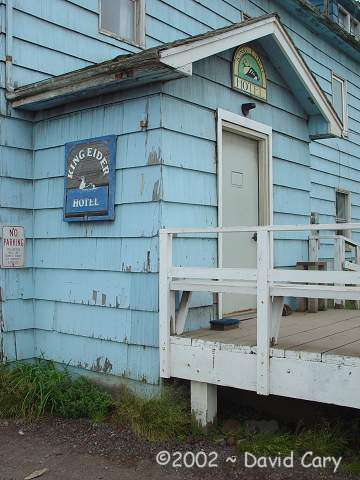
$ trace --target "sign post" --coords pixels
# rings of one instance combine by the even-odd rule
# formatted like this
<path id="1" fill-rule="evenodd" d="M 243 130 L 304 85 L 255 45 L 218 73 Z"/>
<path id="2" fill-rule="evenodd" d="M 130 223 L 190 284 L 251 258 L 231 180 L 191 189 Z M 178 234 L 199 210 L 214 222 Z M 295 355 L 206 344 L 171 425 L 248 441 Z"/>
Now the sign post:
<path id="1" fill-rule="evenodd" d="M 2 260 L 1 264 L 2 268 L 23 268 L 25 260 L 25 236 L 24 227 L 20 226 L 2 226 Z"/>

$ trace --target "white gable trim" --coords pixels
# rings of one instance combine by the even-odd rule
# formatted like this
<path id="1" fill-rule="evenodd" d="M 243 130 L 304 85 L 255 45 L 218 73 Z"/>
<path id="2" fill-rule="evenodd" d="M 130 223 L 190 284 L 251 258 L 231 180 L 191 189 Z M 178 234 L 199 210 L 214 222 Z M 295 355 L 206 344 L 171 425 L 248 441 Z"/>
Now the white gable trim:
<path id="1" fill-rule="evenodd" d="M 191 67 L 192 63 L 224 51 L 269 35 L 273 36 L 280 47 L 283 53 L 289 60 L 305 88 L 317 106 L 322 115 L 328 124 L 328 131 L 326 136 L 335 136 L 342 137 L 343 129 L 341 122 L 331 104 L 318 84 L 288 35 L 278 20 L 276 16 L 270 16 L 259 20 L 219 34 L 177 46 L 166 49 L 160 52 L 160 62 L 173 68 L 181 70 L 184 74 L 184 67 L 186 67 L 187 75 L 191 74 Z"/>
<path id="2" fill-rule="evenodd" d="M 343 126 L 334 109 L 328 100 L 326 96 L 310 71 L 308 67 L 291 40 L 290 42 L 288 35 L 278 21 L 276 19 L 277 28 L 274 29 L 274 35 L 278 44 L 297 72 L 306 89 L 311 95 L 322 114 L 329 124 L 329 134 L 336 136 L 341 137 L 343 133 Z"/>
<path id="3" fill-rule="evenodd" d="M 235 29 L 206 38 L 160 51 L 160 62 L 170 66 L 174 68 L 178 68 L 184 65 L 189 64 L 216 54 L 220 52 L 234 47 L 238 45 L 250 42 L 262 37 L 273 33 L 273 22 L 276 17 L 269 17 L 250 24 L 239 27 Z"/>

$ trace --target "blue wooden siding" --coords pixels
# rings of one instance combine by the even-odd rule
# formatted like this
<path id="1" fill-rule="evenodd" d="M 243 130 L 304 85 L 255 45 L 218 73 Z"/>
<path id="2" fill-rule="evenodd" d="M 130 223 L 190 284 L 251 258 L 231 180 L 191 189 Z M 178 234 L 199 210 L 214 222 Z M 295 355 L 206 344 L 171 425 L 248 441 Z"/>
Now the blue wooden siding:
<path id="1" fill-rule="evenodd" d="M 36 355 L 99 372 L 105 372 L 152 384 L 158 384 L 158 241 L 156 237 L 160 221 L 161 167 L 157 152 L 161 150 L 160 111 L 160 95 L 150 95 L 37 121 L 34 127 L 34 251 L 35 344 Z M 116 194 L 116 220 L 112 222 L 69 224 L 62 221 L 64 159 L 64 143 L 109 133 L 117 135 Z M 147 117 L 149 124 L 149 131 L 142 132 L 140 122 Z"/>
<path id="2" fill-rule="evenodd" d="M 352 221 L 359 221 L 359 172 L 358 159 L 360 155 L 360 137 L 359 133 L 360 119 L 360 75 L 359 64 L 342 50 L 338 49 L 316 33 L 311 31 L 295 16 L 288 13 L 279 2 L 256 0 L 247 0 L 226 2 L 220 1 L 210 4 L 206 0 L 199 3 L 212 10 L 221 22 L 234 22 L 241 9 L 252 17 L 273 11 L 279 12 L 282 20 L 321 87 L 331 100 L 332 93 L 331 76 L 333 71 L 347 80 L 348 92 L 349 133 L 348 139 L 333 139 L 310 142 L 310 156 L 305 145 L 301 148 L 290 148 L 289 139 L 295 132 L 294 124 L 290 124 L 289 132 L 284 132 L 282 126 L 278 128 L 274 140 L 274 191 L 275 221 L 283 223 L 307 223 L 310 211 L 319 213 L 320 221 L 333 222 L 335 218 L 335 187 L 347 189 L 352 192 Z M 208 101 L 218 101 L 218 88 L 214 84 L 206 85 L 197 78 L 191 83 L 192 101 L 211 106 Z M 207 70 L 210 62 L 219 63 L 218 69 L 213 68 L 213 80 L 228 83 L 229 68 L 225 65 L 221 69 L 220 62 L 225 60 L 226 55 L 221 54 L 206 62 L 200 62 L 196 71 L 197 76 L 204 74 L 199 69 Z M 291 182 L 290 168 L 295 172 L 294 165 L 297 161 L 303 168 L 303 174 L 298 194 L 287 198 L 286 189 L 296 186 L 281 184 Z M 197 17 L 193 6 L 194 2 L 177 3 L 183 13 L 202 23 L 205 17 L 207 23 L 209 16 Z M 192 34 L 193 23 L 186 22 L 185 17 L 182 26 L 171 21 L 177 32 L 181 29 L 184 37 Z M 294 240 L 293 253 L 306 258 L 307 254 L 304 244 Z M 297 199 L 303 198 L 302 207 L 295 210 L 292 206 L 286 211 L 284 201 L 284 194 L 287 199 L 287 207 Z M 181 97 L 181 87 L 184 93 L 191 81 L 184 80 L 183 87 L 177 82 L 177 92 L 171 94 Z M 277 143 L 280 148 L 281 154 L 286 156 L 289 151 L 294 157 L 285 159 L 278 158 L 276 151 Z M 276 257 L 279 264 L 286 265 L 294 255 L 289 255 L 288 259 Z M 276 83 L 271 80 L 272 98 L 276 98 Z M 296 111 L 290 109 L 294 103 L 288 98 L 286 108 L 296 115 Z M 158 40 L 167 42 L 172 36 L 164 38 L 159 32 Z M 304 136 L 296 134 L 293 140 L 304 141 Z M 284 123 L 284 118 L 277 112 L 280 125 Z M 311 165 L 311 171 L 305 174 L 305 165 Z M 354 237 L 360 240 L 360 235 L 355 233 Z M 235 92 L 226 94 L 235 97 Z M 204 26 L 199 25 L 199 32 Z M 207 218 L 215 219 L 207 214 Z M 172 2 L 164 1 L 167 5 Z"/>
<path id="3" fill-rule="evenodd" d="M 37 121 L 34 127 L 34 247 L 33 258 L 35 325 L 35 354 L 74 366 L 109 373 L 152 384 L 158 384 L 158 242 L 157 233 L 160 225 L 163 196 L 171 198 L 172 192 L 163 190 L 163 179 L 167 176 L 164 155 L 175 161 L 171 140 L 175 133 L 167 136 L 162 127 L 160 94 L 140 97 L 134 90 L 135 98 L 113 103 L 100 107 L 89 108 L 66 115 L 51 117 Z M 62 221 L 64 158 L 64 143 L 78 139 L 108 134 L 117 134 L 116 197 L 116 218 L 114 222 L 90 224 L 69 224 Z M 209 320 L 210 309 L 202 306 L 207 303 L 200 297 L 192 304 L 198 307 L 190 315 L 188 328 L 195 328 Z M 198 146 L 207 156 L 208 167 L 213 173 L 215 168 L 214 147 L 194 137 L 190 147 L 195 154 Z M 209 241 L 205 239 L 202 243 L 204 265 L 210 255 L 217 255 Z M 199 249 L 194 245 L 188 251 L 188 262 L 192 264 Z M 142 131 L 139 122 L 148 118 L 148 131 Z M 193 175 L 200 175 L 194 169 Z"/>

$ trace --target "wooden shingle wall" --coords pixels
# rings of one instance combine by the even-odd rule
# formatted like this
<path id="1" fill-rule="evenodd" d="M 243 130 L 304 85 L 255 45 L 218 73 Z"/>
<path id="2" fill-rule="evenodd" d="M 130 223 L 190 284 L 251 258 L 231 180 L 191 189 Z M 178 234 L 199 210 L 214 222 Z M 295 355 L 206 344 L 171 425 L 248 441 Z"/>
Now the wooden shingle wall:
<path id="1" fill-rule="evenodd" d="M 38 121 L 34 127 L 34 236 L 34 265 L 36 340 L 36 355 L 97 372 L 109 373 L 152 384 L 158 383 L 158 315 L 158 242 L 156 237 L 159 226 L 159 199 L 161 191 L 161 166 L 157 160 L 160 140 L 160 106 L 159 95 L 145 95 L 141 97 Z M 114 222 L 72 223 L 63 222 L 64 143 L 109 134 L 117 134 L 116 191 L 116 217 Z M 142 132 L 140 122 L 148 120 L 148 130 Z"/>

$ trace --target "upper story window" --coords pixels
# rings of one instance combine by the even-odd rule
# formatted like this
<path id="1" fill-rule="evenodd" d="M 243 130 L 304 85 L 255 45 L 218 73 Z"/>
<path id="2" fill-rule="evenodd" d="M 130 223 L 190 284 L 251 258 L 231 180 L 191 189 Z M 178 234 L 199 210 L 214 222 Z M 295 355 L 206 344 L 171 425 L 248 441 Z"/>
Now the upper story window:
<path id="1" fill-rule="evenodd" d="M 350 21 L 350 33 L 356 37 L 360 35 L 360 22 L 353 18 L 351 18 Z"/>
<path id="2" fill-rule="evenodd" d="M 332 103 L 335 110 L 343 125 L 343 134 L 347 135 L 348 128 L 347 107 L 347 91 L 346 80 L 340 77 L 333 73 L 332 78 Z"/>
<path id="3" fill-rule="evenodd" d="M 338 23 L 341 27 L 352 35 L 356 36 L 360 35 L 360 22 L 354 17 L 345 9 L 341 6 L 339 4 L 338 11 Z"/>
<path id="4" fill-rule="evenodd" d="M 350 23 L 349 25 L 350 19 L 350 15 L 346 10 L 339 6 L 338 18 L 338 22 L 341 27 L 348 31 L 350 30 Z"/>
<path id="5" fill-rule="evenodd" d="M 114 37 L 138 46 L 143 46 L 145 38 L 145 5 L 144 0 L 100 0 L 100 31 L 103 33 Z"/>

